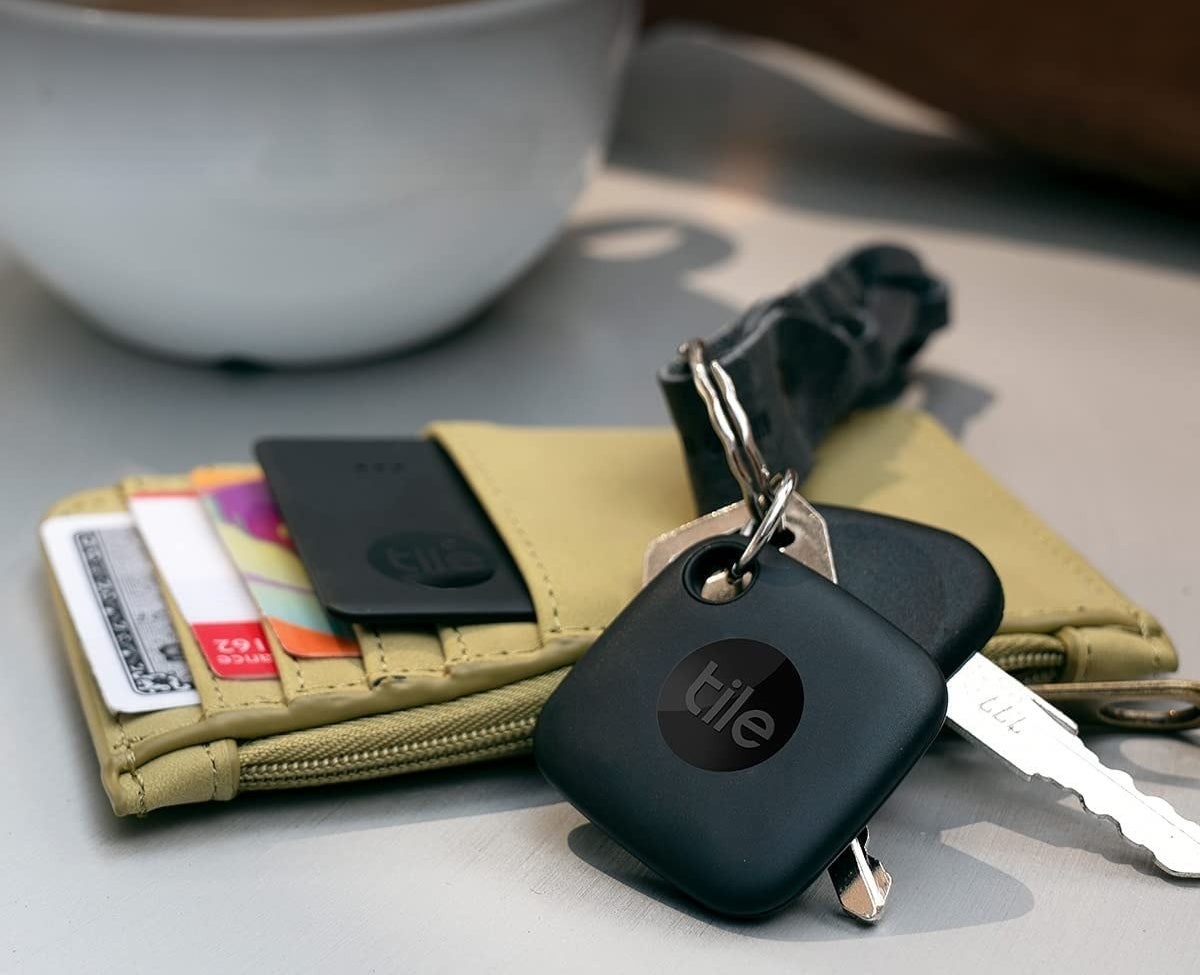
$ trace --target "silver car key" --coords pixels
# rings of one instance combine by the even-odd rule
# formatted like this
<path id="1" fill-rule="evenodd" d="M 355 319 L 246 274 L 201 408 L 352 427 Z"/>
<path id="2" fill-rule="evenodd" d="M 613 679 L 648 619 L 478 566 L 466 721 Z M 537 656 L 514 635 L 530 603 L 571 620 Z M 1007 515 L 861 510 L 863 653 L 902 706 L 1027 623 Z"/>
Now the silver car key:
<path id="1" fill-rule="evenodd" d="M 1070 720 L 1059 720 L 1057 711 L 983 655 L 975 653 L 948 683 L 949 699 L 947 722 L 967 739 L 987 749 L 1025 779 L 1042 778 L 1074 793 L 1088 812 L 1114 823 L 1127 841 L 1150 852 L 1156 865 L 1165 872 L 1177 877 L 1200 878 L 1200 825 L 1183 818 L 1166 800 L 1142 793 L 1126 772 L 1108 767 L 1079 739 Z"/>
<path id="2" fill-rule="evenodd" d="M 948 681 L 949 700 L 948 723 L 967 739 L 987 749 L 1024 778 L 1043 778 L 1075 794 L 1088 812 L 1114 823 L 1128 841 L 1149 851 L 1160 869 L 1173 876 L 1200 878 L 1200 826 L 1181 817 L 1165 800 L 1141 793 L 1127 773 L 1104 766 L 1097 757 L 1078 737 L 1078 728 L 1071 719 L 977 652 Z M 744 502 L 738 502 L 695 520 L 653 541 L 645 554 L 645 579 L 652 578 L 680 551 L 706 537 L 739 531 L 749 512 Z M 813 550 L 829 544 L 822 516 L 797 495 L 784 521 L 794 537 L 779 549 L 816 569 L 809 559 Z M 799 537 L 814 518 L 821 521 L 816 541 L 801 545 Z M 795 512 L 797 521 L 787 520 Z"/>

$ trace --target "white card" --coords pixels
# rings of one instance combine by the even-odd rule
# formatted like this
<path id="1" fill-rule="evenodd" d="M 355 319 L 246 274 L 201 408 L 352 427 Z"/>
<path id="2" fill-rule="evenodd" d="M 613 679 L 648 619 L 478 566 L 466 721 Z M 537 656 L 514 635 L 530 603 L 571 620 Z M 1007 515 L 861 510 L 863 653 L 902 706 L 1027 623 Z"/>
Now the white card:
<path id="1" fill-rule="evenodd" d="M 259 610 L 241 575 L 231 560 L 199 499 L 192 493 L 134 494 L 128 496 L 128 504 L 135 523 L 180 612 L 189 623 L 260 623 Z"/>
<path id="2" fill-rule="evenodd" d="M 132 517 L 168 591 L 189 626 L 208 665 L 216 676 L 229 679 L 270 679 L 278 675 L 257 606 L 243 576 L 232 561 L 200 499 L 193 492 L 146 492 L 129 494 L 127 500 Z"/>
<path id="3" fill-rule="evenodd" d="M 43 523 L 40 534 L 52 569 L 104 701 L 112 712 L 135 713 L 199 704 L 199 698 L 155 575 L 154 566 L 128 513 L 71 514 L 52 518 Z"/>

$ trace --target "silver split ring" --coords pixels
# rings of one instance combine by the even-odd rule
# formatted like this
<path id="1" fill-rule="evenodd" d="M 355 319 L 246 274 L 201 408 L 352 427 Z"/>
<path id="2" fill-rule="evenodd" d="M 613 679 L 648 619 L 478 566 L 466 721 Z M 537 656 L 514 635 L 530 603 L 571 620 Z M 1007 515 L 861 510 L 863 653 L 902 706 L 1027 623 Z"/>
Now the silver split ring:
<path id="1" fill-rule="evenodd" d="M 761 518 L 751 520 L 750 524 L 754 524 L 753 530 L 749 537 L 745 548 L 736 559 L 729 571 L 729 580 L 734 581 L 741 579 L 762 550 L 783 526 L 785 513 L 797 485 L 798 475 L 794 469 L 788 469 L 781 476 L 768 506 Z"/>

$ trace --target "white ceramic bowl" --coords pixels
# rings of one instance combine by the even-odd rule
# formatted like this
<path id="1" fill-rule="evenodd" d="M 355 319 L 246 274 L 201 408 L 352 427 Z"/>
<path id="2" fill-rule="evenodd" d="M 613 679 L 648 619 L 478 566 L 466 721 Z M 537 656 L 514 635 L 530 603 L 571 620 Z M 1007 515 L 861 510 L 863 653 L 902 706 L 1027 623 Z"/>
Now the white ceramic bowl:
<path id="1" fill-rule="evenodd" d="M 636 27 L 635 0 L 480 0 L 414 10 L 322 18 L 271 20 L 188 18 L 99 12 L 45 0 L 0 0 L 0 234 L 55 290 L 117 336 L 174 356 L 296 364 L 356 358 L 422 341 L 467 317 L 512 281 L 552 239 L 601 154 L 612 99 Z"/>

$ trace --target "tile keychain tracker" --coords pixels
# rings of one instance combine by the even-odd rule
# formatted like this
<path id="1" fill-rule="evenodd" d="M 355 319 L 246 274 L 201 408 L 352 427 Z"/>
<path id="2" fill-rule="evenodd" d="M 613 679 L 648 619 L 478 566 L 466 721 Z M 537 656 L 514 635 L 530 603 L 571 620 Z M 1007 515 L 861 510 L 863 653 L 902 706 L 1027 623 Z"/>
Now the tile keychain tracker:
<path id="1" fill-rule="evenodd" d="M 546 704 L 535 734 L 535 749 L 541 770 L 586 815 L 623 846 L 700 902 L 721 913 L 750 917 L 779 908 L 804 889 L 862 834 L 869 819 L 937 735 L 947 711 L 944 676 L 922 648 L 848 592 L 765 544 L 773 526 L 766 520 L 749 542 L 740 536 L 705 541 L 686 552 L 649 584 L 606 631 Z M 707 592 L 714 577 L 720 591 L 732 566 L 741 574 L 730 599 Z M 891 879 L 882 879 L 861 916 L 875 917 Z"/>
<path id="2" fill-rule="evenodd" d="M 892 878 L 866 851 L 866 823 L 936 736 L 946 715 L 946 677 L 987 641 L 999 620 L 1003 596 L 991 565 L 970 545 L 942 532 L 842 508 L 842 531 L 868 530 L 887 547 L 889 522 L 899 554 L 942 557 L 960 570 L 974 597 L 951 630 L 943 626 L 944 603 L 936 598 L 909 625 L 938 647 L 937 661 L 911 637 L 834 581 L 825 525 L 815 511 L 800 524 L 794 471 L 776 481 L 744 533 L 702 539 L 670 562 L 656 563 L 669 546 L 660 544 L 648 554 L 649 583 L 606 630 L 545 705 L 535 733 L 535 755 L 546 777 L 611 837 L 700 902 L 722 914 L 758 915 L 783 906 L 827 869 L 845 910 L 867 922 L 879 918 Z M 788 514 L 789 554 L 775 549 Z"/>
<path id="3" fill-rule="evenodd" d="M 848 509 L 825 509 L 827 521 L 795 491 L 795 472 L 772 476 L 764 464 L 730 378 L 697 341 L 685 347 L 695 379 L 744 498 L 661 537 L 646 552 L 646 587 L 610 625 L 547 703 L 535 733 L 535 753 L 544 772 L 578 808 L 630 852 L 705 905 L 724 914 L 755 915 L 780 907 L 827 869 L 844 910 L 865 922 L 880 918 L 892 878 L 867 849 L 867 820 L 927 748 L 948 713 L 950 725 L 1026 778 L 1043 777 L 1077 794 L 1087 810 L 1114 823 L 1129 842 L 1151 851 L 1161 871 L 1177 876 L 1200 877 L 1200 830 L 1159 798 L 1143 795 L 1125 773 L 1107 768 L 1078 738 L 1073 722 L 978 653 L 1000 619 L 1000 586 L 985 557 L 963 540 L 936 529 Z M 841 549 L 835 573 L 830 539 L 852 542 Z M 852 595 L 855 591 L 905 631 L 906 635 Z M 878 599 L 893 588 L 914 598 Z M 941 597 L 955 587 L 958 599 Z"/>

